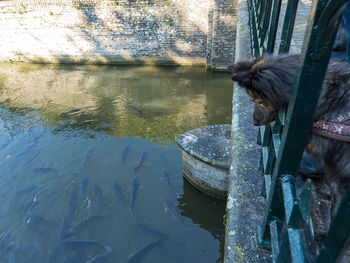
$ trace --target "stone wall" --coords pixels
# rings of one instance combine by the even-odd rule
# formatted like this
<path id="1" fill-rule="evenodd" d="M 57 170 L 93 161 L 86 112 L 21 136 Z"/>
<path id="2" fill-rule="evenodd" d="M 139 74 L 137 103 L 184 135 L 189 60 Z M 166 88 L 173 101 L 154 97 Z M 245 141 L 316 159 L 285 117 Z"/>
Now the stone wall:
<path id="1" fill-rule="evenodd" d="M 0 2 L 0 61 L 15 61 L 57 63 L 71 62 L 78 63 L 129 63 L 174 64 L 197 64 L 219 69 L 227 67 L 234 59 L 234 46 L 236 26 L 236 0 L 65 0 L 9 0 Z"/>

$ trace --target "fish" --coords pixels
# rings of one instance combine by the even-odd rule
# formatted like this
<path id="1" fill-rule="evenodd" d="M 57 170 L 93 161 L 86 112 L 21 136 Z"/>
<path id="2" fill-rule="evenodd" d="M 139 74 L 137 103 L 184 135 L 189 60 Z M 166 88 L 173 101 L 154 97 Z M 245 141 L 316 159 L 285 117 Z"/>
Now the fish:
<path id="1" fill-rule="evenodd" d="M 122 155 L 121 160 L 123 164 L 125 164 L 127 157 L 130 151 L 130 147 L 131 147 L 129 143 L 128 146 L 127 144 L 122 153 Z"/>
<path id="2" fill-rule="evenodd" d="M 113 249 L 111 247 L 107 246 L 105 247 L 106 253 L 102 253 L 95 256 L 86 261 L 86 263 L 102 263 L 106 261 L 112 252 Z"/>
<path id="3" fill-rule="evenodd" d="M 100 185 L 95 184 L 94 187 L 94 191 L 99 201 L 104 205 L 106 205 L 107 204 L 103 197 L 102 191 L 100 187 L 98 186 Z"/>
<path id="4" fill-rule="evenodd" d="M 137 112 L 141 117 L 142 113 L 141 109 L 140 109 L 134 105 L 128 105 L 129 107 L 130 108 L 134 110 L 136 112 Z"/>
<path id="5" fill-rule="evenodd" d="M 141 262 L 141 261 L 151 250 L 157 246 L 161 245 L 162 243 L 163 238 L 161 238 L 157 240 L 150 243 L 144 247 L 140 249 L 134 253 L 128 256 L 127 263 L 136 263 Z"/>
<path id="6" fill-rule="evenodd" d="M 115 181 L 113 181 L 113 188 L 115 193 L 119 199 L 119 200 L 125 204 L 126 204 L 126 202 L 122 192 L 121 186 Z"/>
<path id="7" fill-rule="evenodd" d="M 85 155 L 84 161 L 82 163 L 80 170 L 82 169 L 91 161 L 95 151 L 95 146 L 92 146 L 92 145 L 88 147 Z"/>
<path id="8" fill-rule="evenodd" d="M 137 223 L 135 224 L 137 228 L 144 232 L 150 233 L 150 234 L 161 237 L 165 237 L 166 235 L 161 232 L 146 225 L 139 223 Z"/>
<path id="9" fill-rule="evenodd" d="M 66 234 L 66 237 L 69 237 L 75 235 L 79 233 L 90 224 L 100 219 L 105 217 L 106 216 L 95 215 L 97 216 L 92 216 L 86 219 L 81 221 L 75 225 L 69 228 L 69 230 Z"/>
<path id="10" fill-rule="evenodd" d="M 166 206 L 166 208 L 170 213 L 174 219 L 183 224 L 184 222 L 180 213 L 178 209 L 172 202 L 167 199 L 163 197 L 164 198 L 162 198 Z"/>
<path id="11" fill-rule="evenodd" d="M 75 208 L 69 208 L 69 209 L 66 213 L 60 225 L 59 230 L 59 239 L 62 240 L 63 240 L 69 235 L 72 218 L 73 214 L 75 210 Z"/>
<path id="12" fill-rule="evenodd" d="M 163 167 L 162 174 L 162 178 L 165 183 L 168 187 L 171 187 L 171 183 L 170 178 L 168 171 L 164 168 Z"/>
<path id="13" fill-rule="evenodd" d="M 60 225 L 59 230 L 59 238 L 60 240 L 64 240 L 67 236 L 69 234 L 72 221 L 72 218 L 77 206 L 76 201 L 76 189 L 74 189 L 70 200 L 70 206 L 63 219 Z"/>
<path id="14" fill-rule="evenodd" d="M 85 199 L 88 199 L 86 194 L 86 190 L 89 180 L 90 179 L 86 176 L 85 176 L 80 185 L 80 192 L 81 196 Z"/>
<path id="15" fill-rule="evenodd" d="M 147 154 L 147 151 L 143 151 L 140 157 L 140 159 L 137 166 L 134 168 L 134 169 L 135 174 L 138 170 L 145 162 Z"/>
<path id="16" fill-rule="evenodd" d="M 37 214 L 31 213 L 28 217 L 27 224 L 29 220 L 31 223 L 32 221 L 32 223 L 51 226 L 55 226 L 58 225 L 54 222 L 42 216 Z"/>
<path id="17" fill-rule="evenodd" d="M 134 176 L 132 180 L 131 186 L 130 189 L 131 198 L 129 210 L 131 212 L 133 210 L 134 204 L 136 197 L 136 196 L 139 186 L 138 180 L 136 176 Z"/>
<path id="18" fill-rule="evenodd" d="M 57 245 L 60 247 L 63 247 L 68 248 L 74 251 L 78 251 L 83 249 L 96 248 L 100 248 L 104 249 L 105 247 L 103 244 L 96 240 L 80 239 L 66 239 L 59 241 Z"/>

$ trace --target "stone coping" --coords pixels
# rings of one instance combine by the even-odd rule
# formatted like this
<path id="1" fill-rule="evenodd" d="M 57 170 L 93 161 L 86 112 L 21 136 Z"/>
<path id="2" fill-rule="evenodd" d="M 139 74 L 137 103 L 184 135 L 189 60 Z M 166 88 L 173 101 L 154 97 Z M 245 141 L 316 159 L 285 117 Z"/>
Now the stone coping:
<path id="1" fill-rule="evenodd" d="M 257 144 L 257 127 L 253 126 L 252 115 L 253 117 L 253 104 L 244 90 L 234 84 L 233 91 L 232 115 L 231 152 L 231 162 L 229 174 L 229 181 L 226 211 L 225 248 L 224 263 L 259 263 L 272 262 L 271 254 L 264 252 L 258 248 L 256 237 L 256 231 L 259 224 L 261 224 L 265 205 L 265 199 L 261 196 L 261 192 L 263 181 L 263 177 L 258 171 L 260 155 L 260 150 Z M 251 58 L 248 5 L 246 0 L 238 0 L 238 16 L 236 40 L 236 47 L 235 62 Z"/>

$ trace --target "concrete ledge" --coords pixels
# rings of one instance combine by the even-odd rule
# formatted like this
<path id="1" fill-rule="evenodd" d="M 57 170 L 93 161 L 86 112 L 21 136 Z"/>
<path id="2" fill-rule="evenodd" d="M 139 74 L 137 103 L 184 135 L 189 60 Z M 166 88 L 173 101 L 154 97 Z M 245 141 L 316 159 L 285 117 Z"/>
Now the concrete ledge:
<path id="1" fill-rule="evenodd" d="M 231 151 L 232 157 L 229 176 L 229 184 L 227 206 L 226 225 L 225 248 L 224 263 L 255 263 L 272 262 L 271 255 L 258 249 L 256 238 L 256 230 L 258 225 L 261 224 L 265 203 L 264 198 L 260 195 L 262 189 L 263 177 L 258 171 L 259 164 L 260 150 L 256 142 L 257 136 L 257 127 L 253 126 L 252 118 L 253 114 L 253 106 L 244 90 L 234 85 L 231 144 Z M 236 40 L 236 49 L 235 60 L 238 61 L 251 58 L 250 43 L 249 20 L 248 8 L 246 0 L 238 0 L 238 16 Z"/>

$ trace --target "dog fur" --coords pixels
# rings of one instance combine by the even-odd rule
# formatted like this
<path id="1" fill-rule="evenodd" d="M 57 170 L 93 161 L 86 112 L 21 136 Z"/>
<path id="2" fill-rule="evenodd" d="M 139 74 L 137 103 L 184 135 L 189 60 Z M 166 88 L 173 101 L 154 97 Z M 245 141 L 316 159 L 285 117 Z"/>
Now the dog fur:
<path id="1" fill-rule="evenodd" d="M 279 109 L 288 107 L 289 100 L 297 70 L 299 55 L 281 55 L 279 56 L 264 56 L 248 61 L 242 61 L 230 66 L 229 69 L 232 73 L 232 80 L 238 83 L 240 87 L 244 88 L 254 103 L 254 108 L 253 121 L 255 125 L 266 125 L 273 121 L 276 117 Z M 350 180 L 350 143 L 338 141 L 319 136 L 311 133 L 305 150 L 312 155 L 320 162 L 321 166 L 325 173 L 324 181 L 330 191 L 329 195 L 331 207 L 330 209 L 331 217 L 333 217 Z M 330 60 L 327 71 L 321 90 L 314 116 L 314 120 L 330 121 L 340 115 L 350 112 L 350 64 L 334 60 Z M 322 192 L 319 188 L 318 192 Z"/>

